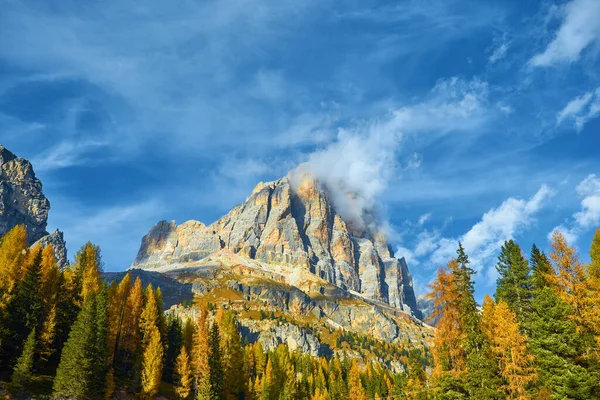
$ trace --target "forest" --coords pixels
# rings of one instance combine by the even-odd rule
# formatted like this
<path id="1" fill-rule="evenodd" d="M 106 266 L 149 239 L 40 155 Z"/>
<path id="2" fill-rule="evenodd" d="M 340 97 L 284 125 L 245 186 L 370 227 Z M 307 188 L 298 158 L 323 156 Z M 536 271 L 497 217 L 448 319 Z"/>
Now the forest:
<path id="1" fill-rule="evenodd" d="M 361 359 L 340 356 L 318 357 L 291 351 L 284 345 L 268 350 L 258 341 L 250 344 L 240 333 L 235 311 L 226 307 L 207 307 L 198 302 L 192 309 L 194 314 L 188 318 L 164 310 L 161 290 L 125 275 L 121 282 L 103 282 L 100 248 L 88 242 L 76 254 L 74 263 L 63 271 L 57 269 L 52 246 L 28 248 L 25 227 L 19 225 L 7 233 L 0 241 L 0 394 L 5 398 L 107 399 L 114 398 L 155 398 L 223 400 L 346 399 L 359 400 L 392 398 L 427 399 L 600 399 L 600 230 L 596 231 L 590 250 L 590 264 L 584 263 L 562 235 L 555 231 L 548 255 L 533 246 L 529 258 L 514 240 L 504 242 L 496 267 L 498 274 L 495 296 L 486 296 L 481 307 L 474 298 L 474 276 L 476 269 L 460 243 L 456 257 L 439 269 L 428 296 L 434 304 L 435 335 L 428 351 L 412 348 L 398 353 L 405 371 L 396 375 L 375 359 Z M 338 341 L 367 340 L 339 332 Z"/>

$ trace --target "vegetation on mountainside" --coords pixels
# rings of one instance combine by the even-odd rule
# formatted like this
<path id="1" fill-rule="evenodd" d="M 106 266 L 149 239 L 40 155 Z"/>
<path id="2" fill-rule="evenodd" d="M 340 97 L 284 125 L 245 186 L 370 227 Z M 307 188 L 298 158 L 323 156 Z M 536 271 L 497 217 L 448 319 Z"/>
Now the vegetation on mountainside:
<path id="1" fill-rule="evenodd" d="M 514 240 L 505 242 L 497 263 L 498 279 L 494 298 L 486 296 L 481 309 L 474 299 L 474 267 L 460 244 L 456 258 L 439 270 L 428 297 L 435 302 L 436 333 L 430 350 L 410 343 L 392 343 L 334 328 L 315 317 L 292 315 L 250 307 L 231 293 L 219 304 L 214 296 L 198 301 L 192 310 L 164 313 L 161 288 L 143 287 L 139 277 L 134 282 L 129 275 L 109 285 L 101 280 L 102 265 L 100 249 L 89 242 L 77 253 L 74 265 L 61 272 L 56 266 L 52 248 L 27 247 L 25 228 L 17 225 L 0 240 L 0 379 L 6 381 L 4 393 L 80 399 L 109 399 L 114 395 L 153 398 L 159 393 L 168 398 L 224 400 L 343 399 L 362 400 L 392 398 L 429 399 L 600 399 L 600 229 L 596 232 L 590 252 L 591 264 L 583 263 L 560 233 L 553 234 L 551 251 L 547 256 L 534 245 L 528 260 Z M 314 357 L 280 346 L 271 350 L 264 349 L 259 341 L 247 343 L 241 335 L 239 321 L 252 316 L 297 325 L 337 351 L 326 357 Z M 393 374 L 388 365 L 396 361 L 406 372 Z"/>
<path id="2" fill-rule="evenodd" d="M 149 399 L 160 393 L 171 398 L 192 399 L 360 399 L 401 395 L 409 386 L 409 375 L 394 374 L 381 363 L 370 359 L 398 356 L 399 364 L 407 365 L 413 360 L 414 375 L 423 376 L 426 356 L 421 352 L 358 335 L 326 328 L 334 347 L 344 349 L 356 357 L 356 349 L 362 349 L 365 358 L 352 359 L 348 357 L 316 357 L 291 351 L 284 345 L 267 352 L 259 342 L 246 343 L 240 335 L 238 319 L 244 312 L 253 312 L 246 307 L 235 310 L 226 304 L 242 299 L 237 296 L 225 299 L 225 308 L 200 300 L 196 303 L 194 319 L 176 317 L 174 313 L 164 313 L 161 288 L 143 287 L 139 277 L 134 282 L 129 275 L 109 285 L 101 281 L 102 263 L 99 248 L 88 242 L 77 254 L 73 265 L 64 271 L 57 269 L 52 248 L 27 247 L 25 228 L 18 226 L 5 235 L 0 243 L 0 379 L 6 381 L 6 390 L 16 395 L 30 395 L 80 399 L 106 399 L 127 394 Z M 296 317 L 271 312 L 268 316 L 261 310 L 257 316 L 280 322 Z M 318 334 L 314 324 L 320 321 L 315 319 L 303 321 L 305 329 Z"/>

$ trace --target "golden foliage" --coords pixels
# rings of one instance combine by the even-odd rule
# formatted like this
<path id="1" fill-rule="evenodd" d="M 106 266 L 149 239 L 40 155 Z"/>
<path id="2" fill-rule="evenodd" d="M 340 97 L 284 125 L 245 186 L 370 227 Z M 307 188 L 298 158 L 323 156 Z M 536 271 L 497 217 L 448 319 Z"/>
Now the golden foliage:
<path id="1" fill-rule="evenodd" d="M 187 398 L 190 394 L 192 385 L 193 375 L 188 354 L 184 346 L 182 346 L 180 353 L 177 358 L 175 368 L 175 381 L 176 383 L 175 390 L 179 397 L 183 399 Z"/>
<path id="2" fill-rule="evenodd" d="M 163 357 L 163 349 L 159 330 L 155 325 L 148 334 L 147 342 L 143 352 L 142 371 L 141 377 L 142 385 L 142 392 L 145 396 L 150 397 L 154 396 L 158 391 L 161 380 Z"/>

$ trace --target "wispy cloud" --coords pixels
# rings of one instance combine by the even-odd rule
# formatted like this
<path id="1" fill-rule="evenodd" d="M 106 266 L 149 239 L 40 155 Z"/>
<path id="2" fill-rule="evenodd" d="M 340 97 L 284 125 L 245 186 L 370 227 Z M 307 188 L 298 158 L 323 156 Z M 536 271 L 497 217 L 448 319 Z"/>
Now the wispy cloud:
<path id="1" fill-rule="evenodd" d="M 469 255 L 475 269 L 486 271 L 486 277 L 490 278 L 487 273 L 487 269 L 493 264 L 493 259 L 505 241 L 513 238 L 531 226 L 535 220 L 535 216 L 547 205 L 549 199 L 554 196 L 554 192 L 546 185 L 542 185 L 538 191 L 529 199 L 521 199 L 512 197 L 505 200 L 501 205 L 486 212 L 477 223 L 472 226 L 466 233 L 457 237 L 446 237 L 442 236 L 441 230 L 425 230 L 418 234 L 416 244 L 412 250 L 404 248 L 398 249 L 409 254 L 412 259 L 420 263 L 433 267 L 446 264 L 456 253 L 458 242 L 462 243 Z"/>
<path id="2" fill-rule="evenodd" d="M 559 125 L 566 120 L 573 120 L 577 130 L 580 131 L 588 121 L 595 118 L 600 115 L 600 87 L 593 91 L 588 92 L 571 100 L 558 114 L 557 119 L 557 125 Z"/>
<path id="3" fill-rule="evenodd" d="M 596 0 L 573 0 L 560 8 L 560 13 L 563 18 L 560 27 L 544 51 L 536 55 L 530 60 L 529 65 L 536 67 L 548 67 L 563 62 L 571 63 L 579 60 L 583 51 L 590 45 L 599 41 L 600 35 L 600 3 Z"/>
<path id="4" fill-rule="evenodd" d="M 508 39 L 506 34 L 504 34 L 500 37 L 495 39 L 493 44 L 491 48 L 491 53 L 488 60 L 491 64 L 493 64 L 506 57 L 506 55 L 511 45 L 511 41 Z"/>
<path id="5" fill-rule="evenodd" d="M 600 178 L 594 174 L 590 174 L 576 186 L 576 191 L 578 196 L 581 200 L 581 209 L 573 214 L 572 218 L 557 226 L 548 234 L 549 241 L 553 233 L 556 230 L 562 233 L 570 243 L 575 243 L 581 234 L 587 230 L 600 225 Z"/>

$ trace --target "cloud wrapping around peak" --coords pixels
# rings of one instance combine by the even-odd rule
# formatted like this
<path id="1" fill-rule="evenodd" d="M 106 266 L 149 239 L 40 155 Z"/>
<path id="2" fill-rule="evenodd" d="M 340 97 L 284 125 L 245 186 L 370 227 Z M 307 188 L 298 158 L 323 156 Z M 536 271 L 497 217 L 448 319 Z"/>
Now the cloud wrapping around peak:
<path id="1" fill-rule="evenodd" d="M 386 187 L 391 174 L 395 169 L 395 154 L 400 141 L 400 132 L 385 126 L 376 125 L 367 128 L 366 133 L 348 131 L 343 129 L 339 131 L 337 141 L 326 148 L 310 154 L 306 163 L 301 168 L 301 172 L 308 171 L 326 187 L 329 194 L 337 211 L 344 220 L 353 223 L 356 228 L 363 229 L 371 223 L 365 219 L 366 214 L 371 214 L 375 211 L 377 198 Z"/>
<path id="2" fill-rule="evenodd" d="M 600 38 L 600 1 L 596 0 L 574 0 L 564 5 L 560 12 L 565 16 L 560 27 L 553 39 L 542 53 L 536 54 L 528 63 L 534 67 L 548 67 L 558 63 L 567 62 L 571 63 L 578 61 L 583 51 L 594 42 L 598 42 Z"/>

